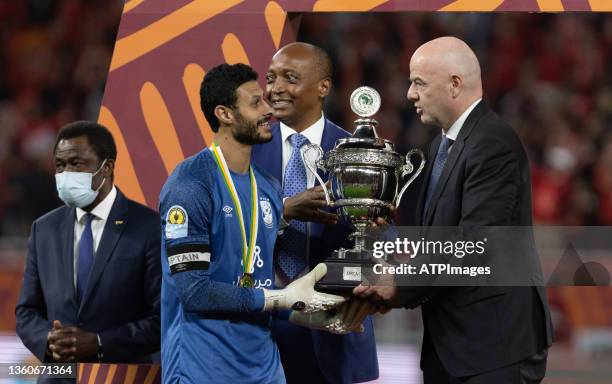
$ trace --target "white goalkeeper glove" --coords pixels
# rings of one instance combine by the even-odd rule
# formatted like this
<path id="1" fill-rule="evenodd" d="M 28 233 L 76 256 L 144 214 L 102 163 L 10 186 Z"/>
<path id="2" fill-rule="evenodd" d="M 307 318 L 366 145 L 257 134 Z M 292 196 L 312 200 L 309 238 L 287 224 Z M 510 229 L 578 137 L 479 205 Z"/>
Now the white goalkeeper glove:
<path id="1" fill-rule="evenodd" d="M 264 311 L 279 311 L 291 309 L 305 313 L 309 313 L 331 309 L 341 304 L 347 300 L 346 297 L 318 292 L 314 290 L 315 283 L 321 279 L 327 272 L 327 268 L 324 263 L 320 263 L 314 269 L 304 276 L 294 281 L 283 289 L 277 290 L 270 290 L 264 289 L 265 302 Z"/>

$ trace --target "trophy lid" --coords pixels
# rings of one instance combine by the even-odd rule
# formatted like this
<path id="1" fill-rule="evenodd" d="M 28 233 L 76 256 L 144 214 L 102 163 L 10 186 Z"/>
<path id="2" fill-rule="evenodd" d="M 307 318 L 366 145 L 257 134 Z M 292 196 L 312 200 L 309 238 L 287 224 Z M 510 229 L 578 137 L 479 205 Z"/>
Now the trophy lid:
<path id="1" fill-rule="evenodd" d="M 347 138 L 343 138 L 336 141 L 336 148 L 370 148 L 381 149 L 385 147 L 384 140 L 379 138 L 375 129 L 378 123 L 376 120 L 367 118 L 368 119 L 359 119 L 355 121 L 356 128 L 352 136 Z"/>

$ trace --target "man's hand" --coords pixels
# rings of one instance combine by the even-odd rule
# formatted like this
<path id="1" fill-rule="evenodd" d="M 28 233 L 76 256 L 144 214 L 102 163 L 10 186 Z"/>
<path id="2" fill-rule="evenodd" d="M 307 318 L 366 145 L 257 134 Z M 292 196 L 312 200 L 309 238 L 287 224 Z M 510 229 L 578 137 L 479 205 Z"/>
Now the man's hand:
<path id="1" fill-rule="evenodd" d="M 278 290 L 270 290 L 264 289 L 265 300 L 264 311 L 275 311 L 291 309 L 307 313 L 325 310 L 333 308 L 348 300 L 344 297 L 320 292 L 314 290 L 315 283 L 321 279 L 327 272 L 327 268 L 324 263 L 320 263 L 311 271 L 306 275 L 294 281 L 285 288 Z"/>
<path id="2" fill-rule="evenodd" d="M 48 344 L 54 361 L 63 362 L 71 362 L 95 355 L 98 351 L 97 334 L 84 331 L 76 327 L 63 327 L 60 321 L 54 319 L 53 328 L 48 334 Z"/>
<path id="3" fill-rule="evenodd" d="M 372 282 L 371 284 L 361 284 L 353 289 L 353 295 L 370 301 L 375 308 L 377 312 L 384 314 L 391 310 L 393 308 L 399 308 L 403 307 L 397 286 L 395 282 L 394 275 L 385 273 L 377 276 L 377 280 Z M 384 266 L 391 266 L 383 260 L 378 260 L 376 261 Z"/>
<path id="4" fill-rule="evenodd" d="M 360 285 L 354 288 L 353 293 L 355 296 L 370 300 L 374 303 L 381 304 L 390 301 L 396 297 L 397 293 L 397 287 L 390 285 L 380 285 L 372 286 Z"/>
<path id="5" fill-rule="evenodd" d="M 294 196 L 284 199 L 284 210 L 283 217 L 287 222 L 294 219 L 306 222 L 310 222 L 321 223 L 327 225 L 335 225 L 338 219 L 337 215 L 320 209 L 328 206 L 322 186 L 317 186 L 306 190 Z"/>
<path id="6" fill-rule="evenodd" d="M 339 312 L 341 313 L 343 322 L 347 324 L 350 331 L 362 333 L 364 331 L 363 322 L 367 316 L 377 312 L 377 307 L 367 300 L 355 297 L 352 297 L 349 301 L 345 303 L 339 308 Z"/>
<path id="7" fill-rule="evenodd" d="M 378 217 L 371 223 L 371 227 L 381 227 L 379 228 L 382 232 L 383 231 L 387 229 L 389 225 L 388 221 L 384 218 L 382 217 Z M 395 205 L 391 204 L 389 208 L 389 217 L 392 219 L 395 215 L 397 211 L 397 209 Z"/>
<path id="8" fill-rule="evenodd" d="M 366 316 L 375 312 L 375 307 L 366 300 L 353 298 L 336 309 L 307 313 L 293 311 L 289 317 L 289 321 L 295 324 L 312 329 L 324 330 L 336 334 L 346 334 L 352 332 L 356 332 L 360 333 L 364 332 L 363 322 Z"/>
<path id="9" fill-rule="evenodd" d="M 65 362 L 69 358 L 71 362 L 74 358 L 66 351 L 70 345 L 63 345 L 66 344 L 63 340 L 60 343 L 60 335 L 59 331 L 63 330 L 63 326 L 59 320 L 54 320 L 52 330 L 48 332 L 47 341 L 48 339 L 48 348 L 51 354 L 53 360 L 59 362 Z"/>

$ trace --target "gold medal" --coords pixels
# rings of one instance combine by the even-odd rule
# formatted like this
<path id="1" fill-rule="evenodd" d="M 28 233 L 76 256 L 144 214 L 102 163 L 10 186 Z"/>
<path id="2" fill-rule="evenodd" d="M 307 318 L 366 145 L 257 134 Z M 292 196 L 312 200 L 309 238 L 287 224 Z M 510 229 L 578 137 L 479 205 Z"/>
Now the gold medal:
<path id="1" fill-rule="evenodd" d="M 242 275 L 239 281 L 239 286 L 245 288 L 253 288 L 254 284 L 254 282 L 251 274 L 247 273 L 246 273 Z"/>

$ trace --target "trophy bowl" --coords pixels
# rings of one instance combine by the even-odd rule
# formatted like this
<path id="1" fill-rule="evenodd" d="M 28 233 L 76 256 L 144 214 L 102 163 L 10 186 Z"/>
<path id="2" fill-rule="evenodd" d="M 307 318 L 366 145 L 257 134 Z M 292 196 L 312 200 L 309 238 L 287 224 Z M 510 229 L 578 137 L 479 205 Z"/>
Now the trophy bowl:
<path id="1" fill-rule="evenodd" d="M 316 288 L 327 292 L 346 293 L 363 281 L 362 268 L 370 268 L 374 263 L 371 252 L 366 245 L 366 231 L 370 224 L 379 217 L 389 220 L 392 206 L 399 206 L 403 194 L 425 167 L 425 157 L 420 149 L 412 149 L 404 156 L 395 152 L 393 142 L 379 138 L 376 132 L 377 121 L 368 117 L 377 111 L 380 105 L 380 97 L 374 89 L 367 87 L 361 87 L 354 91 L 351 100 L 352 110 L 362 117 L 355 121 L 356 129 L 353 136 L 337 140 L 334 149 L 325 154 L 320 146 L 313 144 L 306 145 L 302 152 L 302 158 L 307 168 L 312 172 L 323 189 L 328 205 L 335 208 L 339 216 L 351 223 L 355 230 L 349 237 L 355 240 L 355 246 L 351 249 L 336 249 L 333 256 L 325 260 L 329 271 L 317 284 Z M 330 186 L 329 190 L 318 171 L 328 175 Z M 417 171 L 410 160 L 414 156 L 420 157 Z"/>

